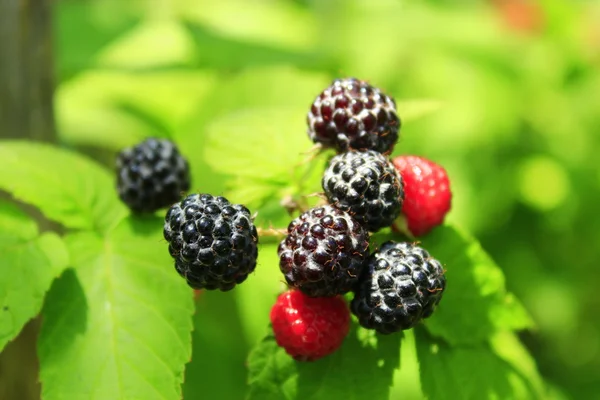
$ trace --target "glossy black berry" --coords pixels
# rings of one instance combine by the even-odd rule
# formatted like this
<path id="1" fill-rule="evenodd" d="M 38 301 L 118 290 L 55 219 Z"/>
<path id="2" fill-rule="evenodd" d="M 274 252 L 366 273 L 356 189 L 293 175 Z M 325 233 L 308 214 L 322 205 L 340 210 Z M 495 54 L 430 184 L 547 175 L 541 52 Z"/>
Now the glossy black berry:
<path id="1" fill-rule="evenodd" d="M 383 153 L 387 153 L 392 151 L 398 139 L 401 123 L 397 113 L 394 100 L 366 82 L 355 78 L 337 79 L 318 96 L 313 103 L 307 116 L 308 134 L 313 142 L 320 143 L 324 146 L 334 148 L 339 152 L 344 152 L 350 149 L 361 150 L 373 150 Z"/>
<path id="2" fill-rule="evenodd" d="M 230 203 L 227 199 L 206 194 L 193 194 L 171 207 L 166 214 L 163 234 L 169 245 L 169 252 L 174 259 L 177 272 L 195 289 L 202 289 L 227 291 L 244 281 L 255 268 L 258 254 L 258 234 L 248 209 L 242 205 Z"/>
<path id="3" fill-rule="evenodd" d="M 340 154 L 332 158 L 322 178 L 322 186 L 329 202 L 339 208 L 348 212 L 357 220 L 366 226 L 368 230 L 374 232 L 391 225 L 400 213 L 404 197 L 403 180 L 391 162 L 383 155 L 374 151 L 358 152 L 353 151 Z"/>
<path id="4" fill-rule="evenodd" d="M 117 188 L 120 199 L 135 213 L 152 212 L 171 205 L 180 199 L 190 186 L 190 178 L 188 162 L 179 152 L 175 144 L 168 140 L 164 139 L 149 138 L 136 146 L 124 149 L 118 155 L 116 160 L 117 178 Z"/>
<path id="5" fill-rule="evenodd" d="M 288 227 L 288 235 L 279 245 L 278 252 L 280 259 L 280 268 L 284 275 L 288 284 L 299 289 L 307 295 L 313 297 L 327 297 L 345 293 L 351 290 L 357 281 L 365 259 L 368 255 L 369 241 L 368 233 L 363 226 L 346 212 L 328 205 L 311 209 L 305 212 L 291 222 Z"/>
<path id="6" fill-rule="evenodd" d="M 423 319 L 431 316 L 441 299 L 446 283 L 444 271 L 440 262 L 431 257 L 429 253 L 422 248 L 410 243 L 399 243 L 388 241 L 369 257 L 352 301 L 351 306 L 352 311 L 358 318 L 361 325 L 366 328 L 375 330 L 383 334 L 387 334 L 411 328 Z"/>

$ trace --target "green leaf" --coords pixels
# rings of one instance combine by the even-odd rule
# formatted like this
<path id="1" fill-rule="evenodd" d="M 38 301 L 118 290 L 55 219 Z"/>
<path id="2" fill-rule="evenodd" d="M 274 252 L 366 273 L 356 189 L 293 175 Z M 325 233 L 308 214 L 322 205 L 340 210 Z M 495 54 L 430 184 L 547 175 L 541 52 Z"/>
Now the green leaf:
<path id="1" fill-rule="evenodd" d="M 56 96 L 56 106 L 57 122 L 61 139 L 66 142 L 80 145 L 97 146 L 118 150 L 123 147 L 134 144 L 148 136 L 169 137 L 198 112 L 202 100 L 209 94 L 216 81 L 213 74 L 193 71 L 177 70 L 160 70 L 142 74 L 124 71 L 93 70 L 84 73 L 59 87 Z"/>
<path id="2" fill-rule="evenodd" d="M 44 318 L 38 344 L 41 367 L 42 396 L 46 399 L 176 399 L 180 398 L 185 365 L 190 359 L 193 304 L 191 290 L 175 271 L 161 234 L 162 220 L 156 217 L 142 219 L 127 218 L 104 237 L 89 232 L 67 235 L 67 241 L 76 275 L 68 277 L 57 284 L 43 311 Z"/>
<path id="3" fill-rule="evenodd" d="M 492 398 L 503 399 L 540 399 L 545 398 L 537 391 L 534 383 L 529 380 L 527 376 L 493 352 L 492 348 L 487 343 L 471 346 L 456 346 L 452 347 L 442 340 L 436 339 L 429 335 L 422 329 L 417 329 L 417 351 L 419 359 L 422 388 L 427 397 L 433 399 L 488 399 Z"/>
<path id="4" fill-rule="evenodd" d="M 0 202 L 0 352 L 6 344 L 17 336 L 27 321 L 37 315 L 42 307 L 44 297 L 52 282 L 68 264 L 68 254 L 65 246 L 61 239 L 55 234 L 50 232 L 39 234 L 35 222 L 17 207 L 8 203 Z"/>
<path id="5" fill-rule="evenodd" d="M 240 312 L 232 293 L 224 293 L 216 291 L 202 291 L 196 303 L 196 313 L 194 317 L 193 346 L 192 361 L 186 366 L 183 394 L 183 399 L 198 399 L 202 398 L 215 399 L 240 400 L 244 398 L 247 391 L 245 359 L 249 349 L 247 343 L 242 334 L 243 327 L 240 321 Z"/>
<path id="6" fill-rule="evenodd" d="M 310 50 L 319 39 L 317 32 L 314 28 L 315 16 L 302 7 L 291 2 L 257 3 L 251 4 L 243 0 L 223 0 L 217 3 L 207 0 L 185 0 L 177 3 L 181 13 L 186 19 L 205 26 L 226 37 L 242 39 L 249 42 L 270 45 L 286 49 L 301 50 Z M 232 18 L 233 15 L 244 15 L 244 18 Z"/>
<path id="7" fill-rule="evenodd" d="M 333 354 L 317 361 L 308 363 L 294 361 L 283 349 L 278 347 L 272 335 L 265 337 L 250 354 L 248 363 L 250 388 L 248 399 L 307 399 L 311 400 L 350 399 L 388 399 L 395 368 L 399 368 L 400 342 L 402 335 L 376 336 L 371 332 L 353 328 L 341 348 Z"/>
<path id="8" fill-rule="evenodd" d="M 419 399 L 424 398 L 421 388 L 419 369 L 414 329 L 403 331 L 403 337 L 401 346 L 400 365 L 403 367 L 398 369 L 394 372 L 393 383 L 390 394 L 390 399 Z"/>
<path id="9" fill-rule="evenodd" d="M 269 322 L 269 311 L 279 294 L 283 292 L 286 288 L 283 276 L 280 271 L 279 266 L 279 258 L 277 252 L 278 243 L 260 244 L 256 270 L 250 275 L 243 285 L 239 285 L 235 290 L 235 296 L 240 313 L 240 319 L 246 335 L 247 342 L 253 345 L 264 337 L 265 329 Z M 262 236 L 261 241 L 266 240 Z"/>
<path id="10" fill-rule="evenodd" d="M 547 386 L 540 375 L 533 357 L 529 354 L 527 350 L 519 340 L 516 334 L 512 332 L 501 332 L 492 337 L 490 344 L 497 355 L 512 366 L 522 377 L 527 379 L 529 385 L 539 398 L 550 398 Z"/>
<path id="11" fill-rule="evenodd" d="M 104 48 L 97 56 L 97 65 L 104 67 L 114 67 L 138 69 L 146 69 L 177 65 L 192 65 L 197 57 L 195 45 L 188 30 L 178 21 L 171 19 L 145 19 L 132 29 L 124 34 Z"/>
<path id="12" fill-rule="evenodd" d="M 193 186 L 203 190 L 222 194 L 226 186 L 225 196 L 240 199 L 236 201 L 255 209 L 261 206 L 264 199 L 272 197 L 277 185 L 263 178 L 262 173 L 255 177 L 237 176 L 238 172 L 226 167 L 233 157 L 241 157 L 253 163 L 271 155 L 275 152 L 287 152 L 294 149 L 277 147 L 272 143 L 260 143 L 261 148 L 254 154 L 249 154 L 242 146 L 249 137 L 258 135 L 260 140 L 265 140 L 264 130 L 272 121 L 265 119 L 259 121 L 242 132 L 233 132 L 233 137 L 242 148 L 239 154 L 226 153 L 225 159 L 214 156 L 208 161 L 200 149 L 205 149 L 205 153 L 213 153 L 210 136 L 207 132 L 215 124 L 219 124 L 230 115 L 250 109 L 266 110 L 272 107 L 276 111 L 284 107 L 298 110 L 292 117 L 298 130 L 287 130 L 292 126 L 282 120 L 283 130 L 278 135 L 290 133 L 299 147 L 295 150 L 294 155 L 308 151 L 312 145 L 305 132 L 304 117 L 315 96 L 330 82 L 328 76 L 321 73 L 307 72 L 288 66 L 277 66 L 254 68 L 247 68 L 236 74 L 228 74 L 215 81 L 213 85 L 204 84 L 207 89 L 201 105 L 197 107 L 194 117 L 185 127 L 174 132 L 174 138 L 190 161 L 192 170 Z M 287 167 L 290 172 L 295 166 L 289 162 Z M 227 138 L 223 138 L 224 146 L 228 146 Z M 286 184 L 292 184 L 291 178 Z M 232 175 L 230 180 L 227 175 Z"/>
<path id="13" fill-rule="evenodd" d="M 295 108 L 289 109 L 266 108 L 240 111 L 215 120 L 207 129 L 207 146 L 205 150 L 205 157 L 210 166 L 217 171 L 241 177 L 254 178 L 260 177 L 264 180 L 285 184 L 295 165 L 302 160 L 303 153 L 309 150 L 311 146 L 309 141 L 303 131 L 305 120 L 305 110 Z"/>
<path id="14" fill-rule="evenodd" d="M 447 286 L 439 306 L 431 317 L 426 322 L 426 326 L 432 334 L 442 337 L 450 344 L 483 342 L 499 330 L 528 328 L 532 325 L 532 320 L 517 299 L 506 292 L 503 273 L 475 239 L 450 226 L 446 225 L 437 228 L 428 235 L 422 238 L 422 246 L 428 250 L 432 256 L 440 261 L 446 268 Z"/>
<path id="15" fill-rule="evenodd" d="M 75 153 L 47 145 L 21 141 L 0 141 L 0 170 L 11 172 L 0 174 L 0 188 L 9 192 L 16 198 L 39 208 L 48 218 L 59 222 L 68 228 L 105 231 L 115 224 L 127 214 L 127 210 L 120 202 L 114 189 L 115 182 L 108 172 L 93 162 L 82 156 Z"/>
<path id="16" fill-rule="evenodd" d="M 396 102 L 397 106 L 397 110 L 403 124 L 408 121 L 414 121 L 433 113 L 440 109 L 443 105 L 440 101 L 428 99 L 412 99 L 408 100 L 400 100 Z"/>
<path id="17" fill-rule="evenodd" d="M 111 1 L 102 2 L 62 2 L 54 4 L 53 13 L 53 32 L 55 44 L 54 48 L 55 66 L 59 80 L 71 77 L 78 72 L 93 65 L 96 53 L 105 45 L 126 32 L 140 20 L 140 11 L 132 2 L 127 3 Z"/>
<path id="18" fill-rule="evenodd" d="M 275 66 L 247 68 L 234 75 L 226 75 L 214 86 L 210 96 L 206 98 L 205 104 L 198 111 L 207 120 L 236 111 L 252 108 L 278 108 L 285 107 L 301 109 L 300 114 L 302 118 L 308 113 L 310 105 L 321 91 L 330 84 L 331 79 L 324 73 L 309 72 L 286 65 L 277 65 Z M 297 134 L 307 140 L 306 144 L 310 143 L 306 135 L 305 126 Z M 263 121 L 264 126 L 268 125 L 269 121 Z M 270 82 L 266 86 L 265 82 Z"/>

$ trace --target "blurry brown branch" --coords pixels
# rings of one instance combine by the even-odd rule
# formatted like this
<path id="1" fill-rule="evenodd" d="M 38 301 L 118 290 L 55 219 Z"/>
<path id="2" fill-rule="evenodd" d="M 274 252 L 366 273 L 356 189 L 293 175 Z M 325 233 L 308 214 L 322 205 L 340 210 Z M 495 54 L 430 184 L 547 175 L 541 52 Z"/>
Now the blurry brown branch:
<path id="1" fill-rule="evenodd" d="M 54 83 L 53 76 L 51 0 L 0 0 L 0 138 L 24 138 L 54 143 L 56 139 L 52 104 Z M 39 370 L 35 344 L 39 330 L 39 318 L 35 318 L 27 324 L 19 336 L 9 343 L 0 355 L 0 399 L 11 399 L 34 400 L 40 398 L 40 386 L 38 382 Z M 0 193 L 0 198 L 6 198 L 6 193 Z M 39 225 L 44 230 L 44 223 Z"/>
<path id="2" fill-rule="evenodd" d="M 53 87 L 52 31 L 51 26 L 51 0 L 0 0 L 0 138 L 27 138 L 53 142 L 56 138 L 52 105 Z"/>

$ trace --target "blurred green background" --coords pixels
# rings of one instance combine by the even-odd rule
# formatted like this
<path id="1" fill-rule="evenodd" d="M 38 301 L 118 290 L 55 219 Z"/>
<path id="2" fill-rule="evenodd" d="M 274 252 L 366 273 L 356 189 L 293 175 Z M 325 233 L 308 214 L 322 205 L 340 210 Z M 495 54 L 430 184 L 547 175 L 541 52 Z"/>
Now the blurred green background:
<path id="1" fill-rule="evenodd" d="M 223 192 L 223 177 L 211 171 L 201 157 L 205 129 L 217 115 L 258 106 L 307 107 L 334 76 L 355 76 L 371 82 L 396 98 L 404 124 L 395 153 L 423 154 L 448 168 L 454 196 L 450 220 L 472 231 L 505 272 L 508 290 L 515 292 L 535 318 L 537 330 L 521 334 L 547 380 L 573 398 L 592 398 L 600 393 L 600 256 L 600 169 L 597 164 L 600 139 L 600 1 L 549 0 L 403 0 L 56 0 L 54 12 L 56 90 L 55 109 L 60 142 L 87 152 L 111 166 L 114 151 L 150 135 L 174 138 L 193 162 L 194 189 L 218 193 Z M 194 351 L 195 361 L 187 370 L 186 391 L 210 370 L 208 393 L 219 388 L 223 398 L 237 398 L 241 390 L 226 382 L 245 380 L 244 357 L 257 335 L 247 334 L 240 339 L 237 313 L 249 306 L 240 293 L 237 298 L 209 294 L 199 298 Z M 284 135 L 304 135 L 304 132 L 280 132 Z"/>

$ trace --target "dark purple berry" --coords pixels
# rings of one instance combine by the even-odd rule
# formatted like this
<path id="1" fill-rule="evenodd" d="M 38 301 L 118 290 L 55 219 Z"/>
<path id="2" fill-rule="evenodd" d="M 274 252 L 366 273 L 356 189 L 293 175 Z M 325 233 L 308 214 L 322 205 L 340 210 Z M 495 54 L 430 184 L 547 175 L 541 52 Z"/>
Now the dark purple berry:
<path id="1" fill-rule="evenodd" d="M 254 271 L 258 254 L 258 236 L 248 209 L 240 205 L 231 205 L 225 198 L 208 195 L 193 194 L 171 207 L 167 213 L 164 225 L 164 237 L 169 243 L 169 252 L 175 260 L 176 271 L 184 277 L 190 286 L 196 289 L 202 289 L 227 291 L 244 281 L 250 273 Z"/>
<path id="2" fill-rule="evenodd" d="M 313 142 L 335 149 L 339 152 L 344 152 L 352 149 L 357 150 L 373 150 L 383 153 L 391 153 L 399 137 L 400 121 L 398 117 L 394 100 L 366 82 L 353 78 L 337 79 L 316 98 L 310 108 L 307 118 L 309 136 Z"/>

